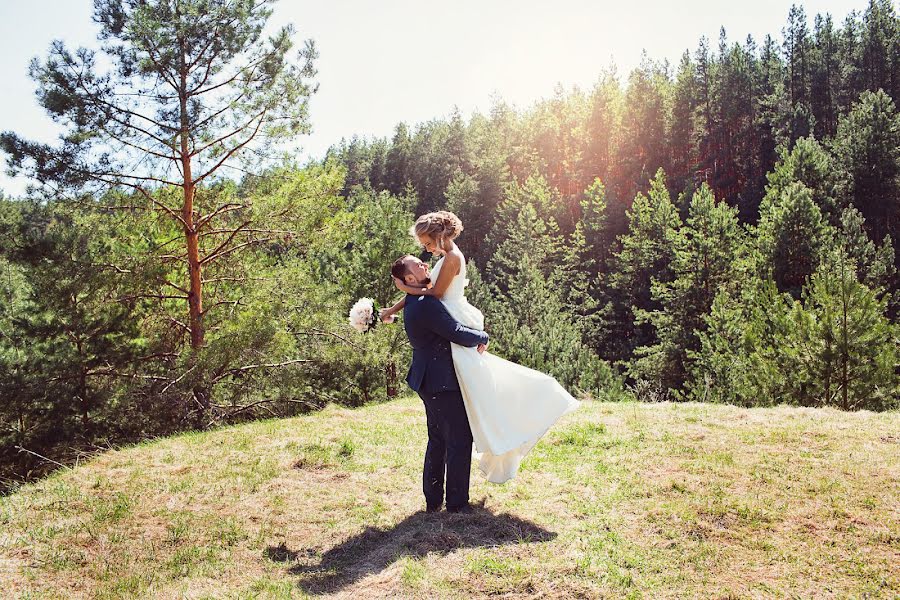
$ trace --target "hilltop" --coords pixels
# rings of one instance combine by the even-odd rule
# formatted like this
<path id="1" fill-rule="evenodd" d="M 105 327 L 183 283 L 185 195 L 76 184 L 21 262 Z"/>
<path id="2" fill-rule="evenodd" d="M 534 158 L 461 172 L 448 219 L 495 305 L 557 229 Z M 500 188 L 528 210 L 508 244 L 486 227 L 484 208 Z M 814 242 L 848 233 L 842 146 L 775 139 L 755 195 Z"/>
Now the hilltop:
<path id="1" fill-rule="evenodd" d="M 71 598 L 170 597 L 283 598 L 312 596 L 458 598 L 493 595 L 512 597 L 897 597 L 900 587 L 900 414 L 779 407 L 749 409 L 703 404 L 586 403 L 556 426 L 532 452 L 517 480 L 503 486 L 489 485 L 474 473 L 472 496 L 479 506 L 473 515 L 425 514 L 419 488 L 425 433 L 420 400 L 408 398 L 353 410 L 331 406 L 320 413 L 178 436 L 106 453 L 0 499 L 0 587 L 11 597 Z"/>

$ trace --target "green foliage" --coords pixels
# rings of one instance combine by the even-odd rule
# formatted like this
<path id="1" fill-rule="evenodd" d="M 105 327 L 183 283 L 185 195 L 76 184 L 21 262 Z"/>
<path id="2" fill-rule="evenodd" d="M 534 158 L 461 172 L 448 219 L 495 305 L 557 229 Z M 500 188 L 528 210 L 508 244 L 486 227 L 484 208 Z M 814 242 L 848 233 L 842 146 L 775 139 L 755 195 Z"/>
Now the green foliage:
<path id="1" fill-rule="evenodd" d="M 415 218 L 408 208 L 414 201 L 409 198 L 397 198 L 386 192 L 378 193 L 362 187 L 356 187 L 347 200 L 347 208 L 337 213 L 329 220 L 325 234 L 316 241 L 315 275 L 323 281 L 332 282 L 351 300 L 347 308 L 360 297 L 372 297 L 380 307 L 391 305 L 398 295 L 390 275 L 390 264 L 402 255 L 416 253 L 417 247 L 408 231 Z"/>
<path id="2" fill-rule="evenodd" d="M 692 354 L 694 361 L 688 395 L 692 400 L 718 402 L 748 406 L 773 405 L 795 396 L 796 388 L 792 372 L 796 365 L 783 351 L 792 330 L 790 318 L 793 302 L 789 295 L 779 292 L 774 282 L 753 277 L 738 291 L 723 291 L 717 294 L 706 320 L 707 330 L 700 333 L 700 349 Z"/>
<path id="3" fill-rule="evenodd" d="M 858 280 L 854 263 L 841 248 L 827 252 L 804 291 L 802 303 L 778 292 L 773 281 L 753 280 L 737 294 L 722 292 L 717 296 L 707 321 L 708 330 L 701 334 L 701 350 L 697 352 L 690 395 L 693 399 L 732 403 L 746 406 L 785 403 L 813 406 L 837 406 L 846 410 L 856 409 L 883 410 L 896 407 L 900 398 L 900 379 L 895 370 L 900 357 L 897 350 L 898 330 L 885 316 L 885 301 Z"/>
<path id="4" fill-rule="evenodd" d="M 30 74 L 38 85 L 38 100 L 48 113 L 67 128 L 61 148 L 27 141 L 11 132 L 2 133 L 0 144 L 9 154 L 9 166 L 35 177 L 39 182 L 79 186 L 94 183 L 140 187 L 151 181 L 166 185 L 176 164 L 193 163 L 194 172 L 182 173 L 181 177 L 194 177 L 190 185 L 215 172 L 225 159 L 239 153 L 251 140 L 263 151 L 272 151 L 277 143 L 308 131 L 308 98 L 315 90 L 309 81 L 315 73 L 312 63 L 317 53 L 310 41 L 292 60 L 293 28 L 289 25 L 263 36 L 272 9 L 258 0 L 227 3 L 204 0 L 96 0 L 93 20 L 99 25 L 100 55 L 82 48 L 72 52 L 60 41 L 54 42 L 46 60 L 32 62 Z"/>
<path id="5" fill-rule="evenodd" d="M 507 291 L 510 279 L 518 272 L 522 260 L 530 261 L 547 278 L 553 275 L 555 259 L 561 256 L 560 240 L 558 226 L 551 216 L 556 198 L 546 181 L 541 176 L 531 176 L 521 185 L 513 183 L 507 188 L 505 196 L 498 208 L 494 223 L 486 242 L 491 251 L 487 275 L 501 291 Z M 518 225 L 526 227 L 527 231 L 516 231 Z"/>
<path id="6" fill-rule="evenodd" d="M 377 307 L 388 307 L 400 296 L 391 279 L 389 269 L 391 263 L 400 256 L 416 252 L 416 247 L 408 231 L 414 219 L 408 207 L 415 202 L 411 197 L 398 198 L 386 192 L 375 192 L 370 188 L 359 186 L 354 188 L 342 207 L 333 213 L 320 228 L 305 257 L 294 266 L 290 276 L 280 282 L 277 294 L 290 304 L 288 325 L 302 354 L 309 357 L 301 380 L 305 391 L 300 397 L 315 396 L 343 404 L 357 405 L 382 400 L 397 394 L 407 360 L 405 335 L 401 326 L 380 324 L 371 332 L 360 335 L 348 325 L 347 316 L 350 307 L 361 297 L 374 298 Z"/>
<path id="7" fill-rule="evenodd" d="M 851 206 L 844 210 L 841 216 L 840 243 L 847 253 L 848 257 L 856 267 L 859 281 L 872 290 L 882 293 L 888 291 L 896 275 L 896 269 L 894 263 L 894 251 L 890 238 L 886 237 L 880 245 L 876 247 L 865 231 L 865 221 L 860 212 L 856 208 Z"/>
<path id="8" fill-rule="evenodd" d="M 11 168 L 45 184 L 81 190 L 72 203 L 0 201 L 0 432 L 4 463 L 24 472 L 35 464 L 7 449 L 21 443 L 63 461 L 67 450 L 255 417 L 293 415 L 333 402 L 356 406 L 398 394 L 407 355 L 402 326 L 382 326 L 363 336 L 349 328 L 346 311 L 362 295 L 384 306 L 399 298 L 386 271 L 396 257 L 416 250 L 407 230 L 416 215 L 438 208 L 456 211 L 466 226 L 459 243 L 469 260 L 470 298 L 484 311 L 497 353 L 557 376 L 564 385 L 599 395 L 615 393 L 621 382 L 606 360 L 630 377 L 638 394 L 754 405 L 778 403 L 881 409 L 897 406 L 896 325 L 900 299 L 896 269 L 900 192 L 900 122 L 896 110 L 900 26 L 890 0 L 872 0 L 862 16 L 854 12 L 838 27 L 826 15 L 809 24 L 802 7 L 790 9 L 782 47 L 771 37 L 732 43 L 722 31 L 716 48 L 706 38 L 673 69 L 648 57 L 623 78 L 609 68 L 590 90 L 559 88 L 547 99 L 520 111 L 498 99 L 487 113 L 398 125 L 391 139 L 350 139 L 331 149 L 327 160 L 301 168 L 277 155 L 278 144 L 306 131 L 315 48 L 308 42 L 294 60 L 290 27 L 263 35 L 272 10 L 267 2 L 99 0 L 94 7 L 103 45 L 97 54 L 56 44 L 32 66 L 40 103 L 66 129 L 60 146 L 51 147 L 5 132 L 0 138 Z M 185 253 L 195 234 L 204 308 L 186 317 Z M 271 161 L 236 182 L 220 174 L 245 152 Z M 185 183 L 194 184 L 190 223 L 184 224 Z M 188 338 L 199 321 L 205 334 L 201 345 Z M 182 176 L 186 153 L 193 169 L 192 182 Z"/>
<path id="9" fill-rule="evenodd" d="M 489 257 L 488 248 L 484 242 L 490 232 L 492 220 L 498 205 L 502 201 L 505 189 L 509 182 L 508 168 L 505 157 L 496 139 L 496 133 L 490 129 L 475 129 L 472 134 L 473 142 L 481 149 L 474 164 L 473 173 L 469 174 L 458 172 L 450 182 L 445 193 L 447 210 L 454 212 L 463 221 L 466 234 L 460 241 L 462 250 L 469 259 L 482 262 Z"/>
<path id="10" fill-rule="evenodd" d="M 635 315 L 642 311 L 658 310 L 661 306 L 651 293 L 652 280 L 664 284 L 671 282 L 674 276 L 672 265 L 681 236 L 682 221 L 665 185 L 665 174 L 660 170 L 652 182 L 648 197 L 640 194 L 636 197 L 628 214 L 628 232 L 620 238 L 621 249 L 615 256 L 610 275 L 609 298 L 607 308 L 606 338 L 609 340 L 607 354 L 615 360 L 629 359 L 635 348 L 654 345 L 658 340 L 655 330 L 648 321 L 636 322 Z"/>
<path id="11" fill-rule="evenodd" d="M 827 241 L 831 236 L 830 228 L 824 223 L 821 212 L 813 200 L 813 193 L 802 183 L 797 182 L 785 187 L 777 198 L 771 197 L 776 188 L 772 187 L 764 200 L 760 221 L 757 231 L 757 242 L 763 263 L 762 270 L 773 277 L 780 291 L 785 291 L 798 298 L 808 278 L 817 267 L 825 250 Z"/>
<path id="12" fill-rule="evenodd" d="M 653 279 L 651 293 L 653 300 L 659 303 L 661 309 L 649 311 L 639 311 L 636 316 L 638 322 L 649 322 L 654 327 L 659 342 L 638 348 L 635 353 L 636 358 L 630 367 L 630 374 L 636 379 L 646 379 L 658 383 L 662 390 L 680 391 L 685 386 L 692 361 L 692 353 L 699 349 L 699 335 L 705 328 L 705 315 L 709 312 L 716 294 L 725 289 L 734 289 L 740 281 L 739 261 L 743 252 L 744 236 L 737 220 L 737 211 L 724 204 L 716 203 L 709 188 L 704 186 L 693 195 L 688 218 L 677 242 L 671 266 L 673 277 L 671 283 Z"/>
<path id="13" fill-rule="evenodd" d="M 4 207 L 4 237 L 15 239 L 3 259 L 5 282 L 0 343 L 0 370 L 2 376 L 0 411 L 0 461 L 21 471 L 36 466 L 32 456 L 17 454 L 16 446 L 42 449 L 61 439 L 94 440 L 97 432 L 106 430 L 110 407 L 119 401 L 124 388 L 122 381 L 143 376 L 137 368 L 140 357 L 148 351 L 148 342 L 141 332 L 140 320 L 146 313 L 146 304 L 137 298 L 120 296 L 117 281 L 122 276 L 104 260 L 116 238 L 110 226 L 89 214 L 73 213 L 57 205 L 11 202 Z"/>
<path id="14" fill-rule="evenodd" d="M 299 243 L 276 242 L 256 245 L 252 251 L 228 256 L 206 269 L 209 297 L 206 345 L 197 353 L 189 349 L 179 301 L 166 279 L 178 262 L 158 263 L 155 252 L 183 235 L 149 209 L 126 217 L 87 205 L 78 213 L 68 204 L 39 205 L 4 201 L 0 228 L 3 244 L 4 291 L 0 305 L 0 362 L 4 443 L 3 464 L 21 474 L 36 465 L 27 454 L 16 454 L 14 444 L 58 459 L 100 440 L 128 440 L 169 432 L 191 425 L 202 426 L 265 415 L 290 415 L 322 407 L 330 401 L 356 406 L 397 393 L 402 360 L 402 328 L 382 328 L 361 337 L 347 325 L 346 314 L 358 289 L 344 284 L 352 278 L 370 277 L 357 283 L 361 288 L 382 282 L 382 303 L 396 294 L 385 270 L 392 259 L 412 248 L 407 229 L 412 217 L 395 197 L 358 192 L 351 203 L 335 194 L 343 185 L 343 170 L 329 165 L 272 171 L 264 178 L 214 186 L 200 192 L 275 215 L 271 227 L 290 231 Z M 209 420 L 198 423 L 190 408 L 196 388 L 209 389 Z M 133 196 L 104 197 L 104 202 L 128 204 Z"/>
<path id="15" fill-rule="evenodd" d="M 840 167 L 842 176 L 842 190 L 848 202 L 853 204 L 864 216 L 873 239 L 880 240 L 889 235 L 895 240 L 899 238 L 898 229 L 900 222 L 900 115 L 896 112 L 895 101 L 882 90 L 875 92 L 864 92 L 847 116 L 841 119 L 833 146 L 837 163 Z"/>
<path id="16" fill-rule="evenodd" d="M 900 331 L 884 317 L 885 303 L 874 292 L 858 281 L 855 266 L 841 249 L 827 256 L 813 277 L 803 303 L 803 313 L 797 312 L 797 325 L 791 351 L 796 358 L 799 368 L 792 376 L 806 386 L 803 392 L 817 405 L 836 405 L 846 410 L 865 408 L 872 410 L 885 410 L 900 406 L 900 377 L 896 372 L 899 356 Z"/>
<path id="17" fill-rule="evenodd" d="M 760 212 L 771 210 L 770 204 L 777 203 L 788 187 L 795 183 L 801 183 L 811 191 L 813 204 L 828 217 L 831 224 L 836 224 L 839 215 L 838 196 L 838 172 L 833 158 L 819 142 L 809 136 L 797 140 L 789 151 L 786 145 L 779 148 L 780 158 L 773 171 L 767 175 L 768 185 L 760 206 Z"/>
<path id="18" fill-rule="evenodd" d="M 486 269 L 491 284 L 473 295 L 486 315 L 486 327 L 492 337 L 491 350 L 510 360 L 554 375 L 564 386 L 577 388 L 595 395 L 605 395 L 617 387 L 615 377 L 608 366 L 603 362 L 582 342 L 583 332 L 571 309 L 564 301 L 560 287 L 568 284 L 572 277 L 581 276 L 576 272 L 555 272 L 553 259 L 559 243 L 555 229 L 543 221 L 532 204 L 523 204 L 514 223 L 506 227 L 506 237 Z M 476 281 L 476 290 L 483 285 Z"/>
<path id="19" fill-rule="evenodd" d="M 562 297 L 574 315 L 579 319 L 583 334 L 583 342 L 596 351 L 602 346 L 604 321 L 600 303 L 603 294 L 601 273 L 607 270 L 613 239 L 608 226 L 606 192 L 602 183 L 598 178 L 585 190 L 580 206 L 580 218 L 564 246 L 560 266 L 561 273 L 566 274 Z"/>

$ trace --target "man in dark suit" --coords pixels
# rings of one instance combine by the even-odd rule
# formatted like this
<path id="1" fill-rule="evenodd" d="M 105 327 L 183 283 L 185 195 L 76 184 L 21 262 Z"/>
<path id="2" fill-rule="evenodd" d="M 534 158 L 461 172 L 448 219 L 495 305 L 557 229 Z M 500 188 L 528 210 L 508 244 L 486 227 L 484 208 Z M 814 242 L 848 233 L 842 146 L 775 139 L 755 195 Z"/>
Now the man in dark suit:
<path id="1" fill-rule="evenodd" d="M 425 405 L 428 439 L 423 472 L 423 490 L 426 500 L 426 509 L 431 512 L 439 510 L 444 499 L 444 479 L 446 466 L 446 504 L 448 512 L 469 512 L 469 484 L 473 438 L 454 368 L 450 342 L 484 351 L 488 343 L 488 336 L 485 332 L 469 328 L 453 319 L 441 302 L 432 296 L 406 295 L 404 311 L 404 326 L 413 350 L 413 358 L 407 378 L 408 385 L 420 395 Z M 406 256 L 397 260 L 392 266 L 392 274 L 409 285 L 424 286 L 430 282 L 428 266 L 416 257 Z"/>

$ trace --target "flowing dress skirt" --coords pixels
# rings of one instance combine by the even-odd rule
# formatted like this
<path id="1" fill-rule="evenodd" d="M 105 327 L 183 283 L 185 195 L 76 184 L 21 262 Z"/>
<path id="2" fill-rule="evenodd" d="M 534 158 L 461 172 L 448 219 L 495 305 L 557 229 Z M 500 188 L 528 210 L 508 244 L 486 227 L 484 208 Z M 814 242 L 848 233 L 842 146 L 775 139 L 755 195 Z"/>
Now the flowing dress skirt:
<path id="1" fill-rule="evenodd" d="M 551 376 L 503 359 L 488 352 L 481 354 L 475 349 L 452 344 L 451 352 L 473 436 L 479 468 L 490 482 L 502 484 L 515 476 L 522 460 L 545 432 L 563 415 L 577 408 L 580 403 L 574 398 Z M 484 319 L 479 310 L 462 298 L 443 302 L 451 315 L 464 325 L 483 329 Z"/>

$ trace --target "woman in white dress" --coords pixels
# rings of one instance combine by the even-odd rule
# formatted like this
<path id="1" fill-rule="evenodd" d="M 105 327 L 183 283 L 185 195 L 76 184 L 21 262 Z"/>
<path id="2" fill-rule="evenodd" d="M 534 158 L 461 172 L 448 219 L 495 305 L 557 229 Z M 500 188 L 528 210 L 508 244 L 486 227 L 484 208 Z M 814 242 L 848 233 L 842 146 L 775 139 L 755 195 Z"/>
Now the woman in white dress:
<path id="1" fill-rule="evenodd" d="M 516 475 L 520 462 L 541 437 L 562 415 L 575 409 L 580 405 L 553 377 L 508 361 L 487 352 L 452 344 L 451 349 L 455 369 L 470 424 L 480 469 L 489 481 L 502 484 Z M 464 325 L 484 330 L 484 315 L 466 300 L 464 290 L 467 284 L 465 258 L 453 240 L 463 231 L 462 223 L 452 212 L 440 211 L 418 217 L 410 231 L 426 251 L 442 256 L 431 271 L 432 286 L 428 288 L 413 288 L 395 279 L 400 290 L 412 295 L 432 295 L 441 300 L 451 316 Z M 390 323 L 405 304 L 402 300 L 393 306 L 381 311 L 382 320 Z"/>

